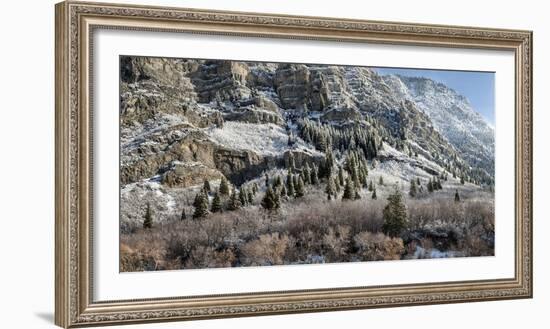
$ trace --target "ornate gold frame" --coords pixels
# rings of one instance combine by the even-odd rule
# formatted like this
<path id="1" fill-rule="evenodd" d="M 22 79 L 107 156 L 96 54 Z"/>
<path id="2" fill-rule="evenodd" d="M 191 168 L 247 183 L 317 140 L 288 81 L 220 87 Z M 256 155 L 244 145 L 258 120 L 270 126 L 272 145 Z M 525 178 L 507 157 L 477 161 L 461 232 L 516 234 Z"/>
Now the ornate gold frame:
<path id="1" fill-rule="evenodd" d="M 532 298 L 533 281 L 532 276 L 532 32 L 526 31 L 397 23 L 311 17 L 306 17 L 122 5 L 67 1 L 56 5 L 56 231 L 56 274 L 55 323 L 63 327 L 197 319 L 384 307 L 522 298 Z M 90 36 L 95 28 L 107 28 L 219 34 L 245 36 L 324 40 L 509 50 L 515 52 L 516 89 L 515 93 L 516 125 L 516 215 L 515 278 L 478 281 L 311 290 L 161 299 L 93 302 L 91 292 L 91 171 L 90 46 Z"/>

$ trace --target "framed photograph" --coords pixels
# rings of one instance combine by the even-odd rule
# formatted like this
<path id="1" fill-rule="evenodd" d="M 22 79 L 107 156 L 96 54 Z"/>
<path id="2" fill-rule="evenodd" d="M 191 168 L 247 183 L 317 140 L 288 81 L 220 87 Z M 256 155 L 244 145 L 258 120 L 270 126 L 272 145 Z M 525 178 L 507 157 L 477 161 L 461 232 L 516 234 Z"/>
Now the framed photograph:
<path id="1" fill-rule="evenodd" d="M 56 324 L 63 327 L 166 321 L 524 298 L 532 297 L 532 32 L 525 31 L 200 10 L 66 1 L 56 5 Z"/>

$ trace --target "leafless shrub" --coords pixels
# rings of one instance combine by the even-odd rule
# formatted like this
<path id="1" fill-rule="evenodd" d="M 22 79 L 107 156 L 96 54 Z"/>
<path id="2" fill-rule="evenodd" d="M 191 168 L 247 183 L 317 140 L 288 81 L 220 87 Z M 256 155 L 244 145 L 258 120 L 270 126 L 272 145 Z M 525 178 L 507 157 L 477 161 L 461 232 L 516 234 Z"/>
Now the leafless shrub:
<path id="1" fill-rule="evenodd" d="M 332 262 L 343 261 L 348 256 L 350 244 L 350 236 L 351 228 L 348 226 L 337 225 L 335 228 L 329 227 L 328 231 L 323 237 L 322 241 L 323 245 L 324 253 L 328 262 Z"/>
<path id="2" fill-rule="evenodd" d="M 353 240 L 358 251 L 358 255 L 365 261 L 386 260 L 398 260 L 405 251 L 403 240 L 399 238 L 392 238 L 381 233 L 361 232 L 355 236 Z"/>
<path id="3" fill-rule="evenodd" d="M 279 235 L 279 233 L 274 233 L 272 234 L 268 234 L 260 235 L 258 239 L 248 242 L 241 247 L 241 255 L 240 260 L 243 265 L 279 265 L 284 263 L 284 255 L 290 241 L 287 235 Z"/>

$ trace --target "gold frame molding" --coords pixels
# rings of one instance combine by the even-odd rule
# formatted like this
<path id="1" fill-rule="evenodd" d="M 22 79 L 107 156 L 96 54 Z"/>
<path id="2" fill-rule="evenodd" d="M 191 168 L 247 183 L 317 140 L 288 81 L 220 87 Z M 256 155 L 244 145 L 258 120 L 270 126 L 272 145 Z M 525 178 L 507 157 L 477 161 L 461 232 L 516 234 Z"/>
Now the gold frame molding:
<path id="1" fill-rule="evenodd" d="M 528 31 L 417 24 L 232 12 L 66 1 L 55 5 L 56 47 L 55 149 L 56 213 L 55 238 L 55 324 L 67 328 L 95 325 L 137 323 L 306 312 L 331 311 L 383 307 L 525 298 L 531 298 L 533 290 L 532 264 L 532 32 Z M 90 57 L 91 36 L 95 28 L 200 33 L 263 37 L 341 41 L 507 50 L 514 52 L 516 81 L 515 98 L 516 209 L 515 218 L 515 278 L 492 280 L 328 289 L 155 299 L 93 302 L 91 290 L 92 164 Z"/>

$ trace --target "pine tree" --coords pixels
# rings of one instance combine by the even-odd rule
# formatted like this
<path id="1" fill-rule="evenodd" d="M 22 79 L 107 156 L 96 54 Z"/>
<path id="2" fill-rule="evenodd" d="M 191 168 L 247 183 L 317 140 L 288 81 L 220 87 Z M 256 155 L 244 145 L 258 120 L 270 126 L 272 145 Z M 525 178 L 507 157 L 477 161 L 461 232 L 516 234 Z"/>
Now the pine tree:
<path id="1" fill-rule="evenodd" d="M 211 212 L 214 213 L 221 212 L 222 210 L 222 205 L 220 196 L 218 192 L 215 192 L 212 202 L 211 207 Z"/>
<path id="2" fill-rule="evenodd" d="M 460 182 L 463 186 L 465 183 L 464 176 L 461 176 Z"/>
<path id="3" fill-rule="evenodd" d="M 211 192 L 211 188 L 210 184 L 208 180 L 204 180 L 203 188 L 207 193 Z"/>
<path id="4" fill-rule="evenodd" d="M 371 193 L 373 190 L 373 184 L 372 179 L 371 181 L 369 181 L 368 189 Z"/>
<path id="5" fill-rule="evenodd" d="M 240 203 L 242 206 L 246 206 L 248 204 L 248 200 L 246 190 L 243 186 L 240 190 L 238 196 Z"/>
<path id="6" fill-rule="evenodd" d="M 383 217 L 384 221 L 382 229 L 384 233 L 392 237 L 398 237 L 406 226 L 407 222 L 407 216 L 406 207 L 403 202 L 403 198 L 398 188 L 396 187 L 394 192 L 388 198 L 388 202 L 383 211 Z"/>
<path id="7" fill-rule="evenodd" d="M 285 197 L 287 196 L 287 192 L 286 185 L 283 184 L 280 189 L 280 195 L 281 197 Z"/>
<path id="8" fill-rule="evenodd" d="M 277 175 L 277 176 L 274 181 L 273 187 L 275 188 L 273 189 L 276 189 L 281 186 L 282 186 L 282 180 L 280 176 L 281 175 Z"/>
<path id="9" fill-rule="evenodd" d="M 275 210 L 279 208 L 280 207 L 280 203 L 278 195 L 274 192 L 271 186 L 268 186 L 267 190 L 266 188 L 266 193 L 264 197 L 261 202 L 261 205 L 264 209 L 269 210 Z"/>
<path id="10" fill-rule="evenodd" d="M 266 187 L 269 186 L 270 180 L 270 179 L 267 173 L 265 175 L 265 183 Z"/>
<path id="11" fill-rule="evenodd" d="M 417 177 L 416 182 L 418 186 L 421 186 L 421 182 L 419 177 Z"/>
<path id="12" fill-rule="evenodd" d="M 375 186 L 373 190 L 372 197 L 370 197 L 374 200 L 377 199 L 376 188 Z"/>
<path id="13" fill-rule="evenodd" d="M 434 190 L 434 187 L 431 179 L 431 177 L 427 185 L 427 187 L 428 190 L 431 194 Z"/>
<path id="14" fill-rule="evenodd" d="M 230 191 L 228 182 L 226 178 L 224 177 L 222 177 L 220 185 L 219 192 L 222 196 L 226 196 L 229 195 Z"/>
<path id="15" fill-rule="evenodd" d="M 208 198 L 205 192 L 201 190 L 197 195 L 195 198 L 195 200 L 194 204 L 195 210 L 193 214 L 193 219 L 203 218 L 207 216 L 209 212 L 208 210 L 209 206 Z"/>
<path id="16" fill-rule="evenodd" d="M 230 196 L 229 203 L 228 201 L 227 209 L 231 211 L 238 210 L 241 206 L 241 204 L 236 192 L 235 189 L 233 189 Z"/>
<path id="17" fill-rule="evenodd" d="M 247 195 L 248 200 L 248 204 L 253 204 L 254 199 L 254 195 L 253 190 L 252 192 L 249 188 Z"/>
<path id="18" fill-rule="evenodd" d="M 294 182 L 293 175 L 289 173 L 287 176 L 286 184 L 287 186 L 287 194 L 289 197 L 293 197 L 295 194 Z"/>
<path id="19" fill-rule="evenodd" d="M 358 190 L 356 189 L 354 193 L 354 200 L 358 200 L 362 198 L 361 197 Z"/>
<path id="20" fill-rule="evenodd" d="M 338 182 L 337 182 L 340 186 L 344 186 L 345 182 L 344 178 L 344 174 L 342 166 L 339 166 L 338 175 Z"/>
<path id="21" fill-rule="evenodd" d="M 258 185 L 255 181 L 252 186 L 252 192 L 254 196 L 257 194 L 259 187 L 258 189 Z"/>
<path id="22" fill-rule="evenodd" d="M 186 220 L 187 216 L 185 210 L 185 208 L 182 208 L 182 211 L 180 216 L 180 220 L 182 221 Z"/>
<path id="23" fill-rule="evenodd" d="M 379 185 L 383 186 L 384 185 L 384 181 L 382 176 L 380 176 L 379 179 Z"/>
<path id="24" fill-rule="evenodd" d="M 455 192 L 454 201 L 458 203 L 459 201 L 460 203 L 460 197 L 458 191 L 459 190 L 455 190 Z"/>
<path id="25" fill-rule="evenodd" d="M 416 196 L 417 192 L 416 181 L 413 179 L 412 178 L 410 186 L 409 195 L 414 198 Z"/>
<path id="26" fill-rule="evenodd" d="M 299 175 L 297 179 L 297 185 L 296 183 L 295 190 L 296 196 L 297 198 L 302 197 L 306 194 L 305 193 L 304 183 L 301 177 Z"/>
<path id="27" fill-rule="evenodd" d="M 144 216 L 143 227 L 144 229 L 148 229 L 152 228 L 153 221 L 152 212 L 151 208 L 149 203 L 147 203 L 146 211 Z"/>
<path id="28" fill-rule="evenodd" d="M 311 170 L 307 162 L 306 163 L 304 169 L 302 170 L 303 176 L 303 180 L 305 184 L 311 184 Z"/>
<path id="29" fill-rule="evenodd" d="M 335 187 L 334 181 L 332 177 L 328 177 L 330 178 L 328 179 L 325 191 L 327 195 L 327 199 L 328 201 L 332 200 L 332 196 L 336 196 Z"/>
<path id="30" fill-rule="evenodd" d="M 354 190 L 355 192 L 355 189 L 353 185 L 353 183 L 350 177 L 349 176 L 346 180 L 345 184 L 344 191 L 342 198 L 342 200 L 353 200 L 355 195 Z"/>
<path id="31" fill-rule="evenodd" d="M 319 184 L 319 176 L 318 167 L 314 164 L 313 163 L 313 167 L 310 173 L 311 179 L 310 178 L 311 184 L 315 185 Z"/>

